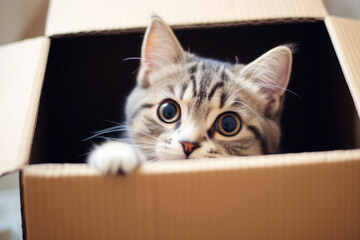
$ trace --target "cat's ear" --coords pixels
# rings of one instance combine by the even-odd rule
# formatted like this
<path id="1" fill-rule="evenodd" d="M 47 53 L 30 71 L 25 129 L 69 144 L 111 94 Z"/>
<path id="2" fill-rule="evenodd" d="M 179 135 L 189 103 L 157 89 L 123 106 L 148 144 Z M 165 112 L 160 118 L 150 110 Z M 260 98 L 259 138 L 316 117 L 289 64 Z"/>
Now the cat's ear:
<path id="1" fill-rule="evenodd" d="M 138 77 L 138 84 L 145 88 L 149 87 L 152 83 L 151 78 L 151 74 L 164 68 L 169 65 L 176 64 L 184 60 L 185 55 L 183 50 L 181 46 L 173 32 L 169 26 L 159 17 L 155 16 L 152 20 L 146 31 L 142 46 L 141 57 L 141 62 L 140 71 Z"/>
<path id="2" fill-rule="evenodd" d="M 242 69 L 241 74 L 248 81 L 254 82 L 256 87 L 261 94 L 265 95 L 267 101 L 266 110 L 266 114 L 274 114 L 278 110 L 280 103 L 280 99 L 286 90 L 289 80 L 291 71 L 292 61 L 292 51 L 290 47 L 286 46 L 280 46 L 272 49 L 258 58 L 254 61 L 246 66 Z"/>

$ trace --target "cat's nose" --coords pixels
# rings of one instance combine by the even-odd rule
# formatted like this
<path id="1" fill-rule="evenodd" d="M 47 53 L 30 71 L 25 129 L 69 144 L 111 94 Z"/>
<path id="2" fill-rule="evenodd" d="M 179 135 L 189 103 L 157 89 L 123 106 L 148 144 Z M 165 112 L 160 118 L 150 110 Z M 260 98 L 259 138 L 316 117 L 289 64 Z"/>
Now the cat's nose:
<path id="1" fill-rule="evenodd" d="M 183 150 L 185 154 L 187 157 L 196 149 L 200 147 L 199 143 L 197 142 L 181 141 L 179 141 L 183 148 Z"/>

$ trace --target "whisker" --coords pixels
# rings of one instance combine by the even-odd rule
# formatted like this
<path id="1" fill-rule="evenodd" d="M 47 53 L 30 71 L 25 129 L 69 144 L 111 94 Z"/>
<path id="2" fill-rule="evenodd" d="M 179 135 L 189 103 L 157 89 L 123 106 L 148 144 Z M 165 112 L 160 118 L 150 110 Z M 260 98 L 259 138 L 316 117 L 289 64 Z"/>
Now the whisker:
<path id="1" fill-rule="evenodd" d="M 292 94 L 297 97 L 301 99 L 302 97 L 293 91 L 286 88 L 285 88 L 275 85 L 268 83 L 253 83 L 256 85 L 267 87 L 275 88 L 283 90 Z"/>
<path id="2" fill-rule="evenodd" d="M 91 136 L 82 140 L 83 141 L 87 141 L 102 135 L 110 133 L 119 132 L 125 131 L 129 129 L 124 125 L 118 125 L 116 126 L 115 126 L 103 129 L 103 130 L 96 131 L 95 130 L 94 135 Z M 112 122 L 116 124 L 118 123 L 114 122 Z M 113 121 L 108 121 L 111 122 Z"/>
<path id="3" fill-rule="evenodd" d="M 246 107 L 256 115 L 260 121 L 262 121 L 262 117 L 251 107 L 243 102 L 239 101 L 235 101 L 233 102 L 238 103 Z"/>
<path id="4" fill-rule="evenodd" d="M 143 58 L 139 57 L 129 57 L 124 59 L 123 60 L 123 61 L 136 60 L 140 60 Z"/>

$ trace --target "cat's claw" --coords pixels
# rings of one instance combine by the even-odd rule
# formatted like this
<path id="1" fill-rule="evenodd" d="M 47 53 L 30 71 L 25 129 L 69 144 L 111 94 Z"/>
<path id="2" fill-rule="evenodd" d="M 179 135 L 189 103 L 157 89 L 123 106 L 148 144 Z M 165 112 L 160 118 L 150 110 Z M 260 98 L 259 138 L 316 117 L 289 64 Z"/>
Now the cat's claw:
<path id="1" fill-rule="evenodd" d="M 92 152 L 88 158 L 88 163 L 96 168 L 102 172 L 108 174 L 127 174 L 132 172 L 137 166 L 141 164 L 144 160 L 141 153 L 129 145 L 125 143 L 117 141 L 108 141 L 103 144 L 96 147 Z"/>

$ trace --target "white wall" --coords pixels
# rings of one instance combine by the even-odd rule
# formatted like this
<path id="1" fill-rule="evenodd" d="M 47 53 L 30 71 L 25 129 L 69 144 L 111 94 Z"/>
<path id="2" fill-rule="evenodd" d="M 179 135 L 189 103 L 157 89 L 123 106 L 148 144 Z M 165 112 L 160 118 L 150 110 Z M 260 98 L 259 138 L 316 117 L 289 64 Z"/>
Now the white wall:
<path id="1" fill-rule="evenodd" d="M 43 35 L 45 26 L 45 20 L 47 12 L 48 0 L 0 0 L 0 45 L 20 40 Z"/>
<path id="2" fill-rule="evenodd" d="M 329 13 L 332 15 L 347 17 L 352 18 L 360 19 L 360 0 L 323 0 Z"/>

